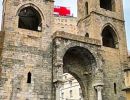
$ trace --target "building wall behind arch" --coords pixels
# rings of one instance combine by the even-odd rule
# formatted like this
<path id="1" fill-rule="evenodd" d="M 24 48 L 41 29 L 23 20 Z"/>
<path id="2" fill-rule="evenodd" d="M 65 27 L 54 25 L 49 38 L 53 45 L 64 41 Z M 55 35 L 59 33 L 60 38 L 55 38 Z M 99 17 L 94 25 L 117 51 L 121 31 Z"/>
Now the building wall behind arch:
<path id="1" fill-rule="evenodd" d="M 4 0 L 4 10 L 3 14 L 4 14 L 2 31 L 5 31 L 5 35 L 3 44 L 3 48 L 2 52 L 1 61 L 2 62 L 1 67 L 2 70 L 1 75 L 2 89 L 0 89 L 1 94 L 0 95 L 0 99 L 3 100 L 27 100 L 25 99 L 34 100 L 41 100 L 39 99 L 47 100 L 51 100 L 52 94 L 52 67 L 51 62 L 52 64 L 51 51 L 52 53 L 51 44 L 52 40 L 51 40 L 53 21 L 53 2 L 42 0 Z M 40 32 L 29 30 L 18 28 L 18 20 L 19 18 L 17 13 L 19 9 L 20 8 L 25 6 L 31 6 L 38 9 L 36 9 L 40 14 L 42 18 L 42 32 Z M 31 72 L 31 83 L 27 83 L 27 76 L 28 72 Z"/>

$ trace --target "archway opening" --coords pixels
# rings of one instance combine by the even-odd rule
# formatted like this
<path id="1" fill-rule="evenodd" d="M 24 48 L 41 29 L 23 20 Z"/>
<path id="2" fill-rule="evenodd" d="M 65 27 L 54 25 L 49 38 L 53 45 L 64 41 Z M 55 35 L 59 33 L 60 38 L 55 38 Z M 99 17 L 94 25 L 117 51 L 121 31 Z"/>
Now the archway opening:
<path id="1" fill-rule="evenodd" d="M 94 57 L 91 52 L 88 52 L 90 51 L 82 47 L 76 46 L 77 47 L 72 47 L 68 49 L 63 58 L 63 71 L 64 73 L 68 73 L 72 75 L 77 81 L 80 84 L 81 88 L 80 87 L 79 92 L 80 94 L 82 90 L 81 100 L 83 99 L 86 100 L 86 98 L 89 98 L 89 95 L 85 95 L 90 93 L 92 89 L 89 88 L 92 88 L 92 76 L 94 71 L 96 67 L 96 62 Z M 78 99 L 80 100 L 79 97 Z M 72 97 L 71 99 L 73 99 Z"/>
<path id="2" fill-rule="evenodd" d="M 73 77 L 74 76 L 69 73 L 64 73 L 62 79 L 63 77 L 63 82 L 61 87 L 60 88 L 60 100 L 83 100 L 83 96 L 80 84 L 79 83 L 76 79 L 77 78 Z"/>
<path id="3" fill-rule="evenodd" d="M 109 25 L 105 27 L 102 32 L 102 38 L 103 46 L 114 48 L 118 48 L 117 47 L 118 40 L 115 32 Z"/>
<path id="4" fill-rule="evenodd" d="M 30 6 L 28 7 L 26 7 L 22 9 L 18 15 L 19 15 L 19 19 L 18 26 L 19 28 L 31 30 L 36 31 L 41 31 L 42 30 L 41 26 L 42 28 L 42 20 L 40 15 L 38 11 L 34 8 Z"/>
<path id="5" fill-rule="evenodd" d="M 100 7 L 107 10 L 114 11 L 115 9 L 115 5 L 114 0 L 100 0 Z"/>

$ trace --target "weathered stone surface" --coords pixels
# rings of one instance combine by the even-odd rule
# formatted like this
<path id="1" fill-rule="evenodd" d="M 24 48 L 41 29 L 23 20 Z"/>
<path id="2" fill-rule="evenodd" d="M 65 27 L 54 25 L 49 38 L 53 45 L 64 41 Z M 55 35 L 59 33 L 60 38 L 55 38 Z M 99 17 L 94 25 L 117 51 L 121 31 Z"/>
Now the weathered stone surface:
<path id="1" fill-rule="evenodd" d="M 61 81 L 62 75 L 65 71 L 71 74 L 77 79 L 81 86 L 84 100 L 97 100 L 97 92 L 96 87 L 99 86 L 102 88 L 102 96 L 103 100 L 124 100 L 124 92 L 120 90 L 122 90 L 124 86 L 123 69 L 129 66 L 128 63 L 126 41 L 124 24 L 123 13 L 122 0 L 115 0 L 115 11 L 111 11 L 100 8 L 99 0 L 82 0 L 78 0 L 78 22 L 77 24 L 78 32 L 75 34 L 58 31 L 53 34 L 54 23 L 54 19 L 53 12 L 54 2 L 51 0 L 4 0 L 3 5 L 4 5 L 3 14 L 3 21 L 2 30 L 5 32 L 0 32 L 0 53 L 1 57 L 0 76 L 0 100 L 55 100 L 56 96 L 56 85 Z M 41 18 L 41 31 L 35 31 L 19 28 L 18 29 L 19 21 L 19 12 L 24 8 L 30 6 L 37 10 Z M 116 48 L 112 48 L 103 46 L 102 31 L 106 26 L 110 26 L 114 30 L 118 40 L 116 44 Z M 29 71 L 31 74 L 31 83 L 27 83 Z M 85 3 L 88 1 L 88 15 L 86 12 Z M 116 84 L 116 89 L 117 93 L 114 92 L 114 84 Z M 85 33 L 89 33 L 89 37 L 85 37 Z"/>

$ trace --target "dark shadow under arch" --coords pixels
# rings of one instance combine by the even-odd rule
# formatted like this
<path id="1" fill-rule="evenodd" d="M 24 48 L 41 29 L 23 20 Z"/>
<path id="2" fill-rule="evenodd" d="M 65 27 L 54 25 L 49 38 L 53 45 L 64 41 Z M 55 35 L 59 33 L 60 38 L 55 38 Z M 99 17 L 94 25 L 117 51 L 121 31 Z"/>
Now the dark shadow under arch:
<path id="1" fill-rule="evenodd" d="M 26 7 L 22 6 L 18 11 L 18 14 L 19 18 L 18 27 L 21 28 L 31 30 L 37 31 L 41 31 L 42 29 L 42 18 L 40 12 L 39 14 L 39 10 L 38 12 L 34 7 L 30 5 L 31 6 L 24 6 Z"/>
<path id="2" fill-rule="evenodd" d="M 92 87 L 92 76 L 94 71 L 96 67 L 96 61 L 94 57 L 90 51 L 85 48 L 77 46 L 73 47 L 72 47 L 67 50 L 63 58 L 63 71 L 64 73 L 68 73 L 72 75 L 79 83 L 81 87 L 84 99 L 85 100 L 85 98 L 89 98 L 87 97 L 86 97 L 88 93 L 89 92 L 90 92 L 88 88 L 88 87 Z"/>

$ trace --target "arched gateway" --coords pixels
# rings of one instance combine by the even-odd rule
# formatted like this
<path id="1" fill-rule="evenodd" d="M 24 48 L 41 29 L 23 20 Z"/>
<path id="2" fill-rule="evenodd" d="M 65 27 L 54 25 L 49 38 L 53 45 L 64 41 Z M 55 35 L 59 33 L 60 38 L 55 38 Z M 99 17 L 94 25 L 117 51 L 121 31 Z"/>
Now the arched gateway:
<path id="1" fill-rule="evenodd" d="M 75 77 L 79 83 L 83 92 L 83 98 L 89 98 L 89 94 L 93 94 L 93 88 L 90 87 L 92 87 L 92 83 L 94 78 L 94 73 L 97 66 L 96 67 L 96 63 L 95 59 L 91 53 L 85 48 L 77 46 L 73 47 L 72 47 L 68 49 L 63 58 L 63 73 L 69 73 Z"/>
<path id="2" fill-rule="evenodd" d="M 96 93 L 96 87 L 103 87 L 103 81 L 102 64 L 102 59 L 100 56 L 100 49 L 98 53 L 97 50 L 100 46 L 99 45 L 95 45 L 83 43 L 81 41 L 77 41 L 62 39 L 59 37 L 60 38 L 55 38 L 54 46 L 55 48 L 53 52 L 54 54 L 53 64 L 54 64 L 53 68 L 54 83 L 56 91 L 57 91 L 55 95 L 56 95 L 56 100 L 59 100 L 59 98 L 58 94 L 59 88 L 62 83 L 62 74 L 65 73 L 70 73 L 79 83 L 81 87 L 83 95 L 83 99 L 86 100 L 94 100 L 96 97 L 97 96 L 101 98 L 102 97 L 101 95 L 97 95 L 98 91 Z M 93 41 L 87 40 L 91 42 L 91 43 L 95 41 Z M 60 34 L 62 34 L 62 32 L 57 33 Z"/>

